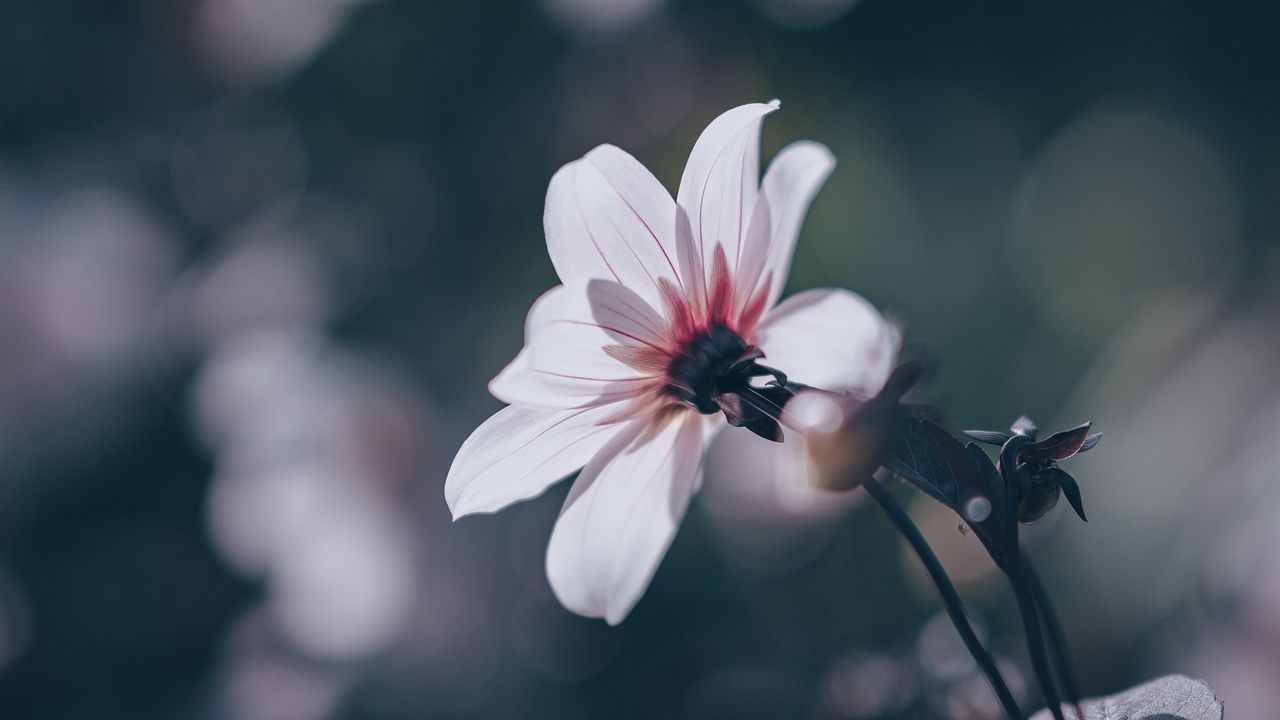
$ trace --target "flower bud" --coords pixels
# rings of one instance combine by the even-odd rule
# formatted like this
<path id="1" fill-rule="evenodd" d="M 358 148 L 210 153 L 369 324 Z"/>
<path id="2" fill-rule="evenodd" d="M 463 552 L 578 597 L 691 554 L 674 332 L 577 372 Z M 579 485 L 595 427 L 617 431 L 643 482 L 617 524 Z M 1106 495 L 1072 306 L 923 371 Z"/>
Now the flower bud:
<path id="1" fill-rule="evenodd" d="M 1061 494 L 1060 486 L 1055 471 L 1050 471 L 1027 478 L 1024 489 L 1018 502 L 1018 520 L 1022 523 L 1033 523 L 1044 517 L 1056 504 Z"/>

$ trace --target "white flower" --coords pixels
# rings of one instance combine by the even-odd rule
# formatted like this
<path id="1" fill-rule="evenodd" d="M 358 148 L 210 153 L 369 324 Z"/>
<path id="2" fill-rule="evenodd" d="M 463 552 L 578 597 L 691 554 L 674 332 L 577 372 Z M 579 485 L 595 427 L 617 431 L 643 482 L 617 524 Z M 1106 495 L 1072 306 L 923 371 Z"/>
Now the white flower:
<path id="1" fill-rule="evenodd" d="M 491 393 L 509 405 L 480 426 L 459 449 L 444 489 L 454 517 L 496 510 L 538 494 L 581 467 L 550 538 L 546 562 L 551 587 L 567 609 L 616 624 L 627 615 L 651 580 L 700 482 L 704 448 L 727 421 L 770 439 L 783 439 L 777 420 L 790 378 L 811 386 L 875 393 L 885 381 L 895 357 L 897 333 L 863 298 L 841 289 L 809 290 L 774 307 L 785 283 L 798 232 L 810 202 L 835 165 L 833 155 L 820 143 L 796 142 L 779 153 L 760 182 L 759 137 L 763 116 L 779 108 L 777 102 L 736 107 L 715 119 L 699 137 L 683 174 L 676 201 L 636 159 L 612 145 L 602 145 L 558 171 L 550 182 L 544 218 L 549 254 L 562 282 L 536 301 L 527 317 L 524 349 L 490 384 Z"/>

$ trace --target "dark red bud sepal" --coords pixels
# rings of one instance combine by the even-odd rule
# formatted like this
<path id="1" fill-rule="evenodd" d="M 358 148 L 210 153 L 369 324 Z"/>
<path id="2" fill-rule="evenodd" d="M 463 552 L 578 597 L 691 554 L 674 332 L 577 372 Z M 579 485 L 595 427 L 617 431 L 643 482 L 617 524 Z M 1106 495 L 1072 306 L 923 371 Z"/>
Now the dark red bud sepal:
<path id="1" fill-rule="evenodd" d="M 1059 460 L 1064 460 L 1073 456 L 1079 452 L 1088 438 L 1091 423 L 1086 423 L 1075 428 L 1055 433 L 1044 440 L 1033 443 L 1025 448 L 1024 454 L 1036 458 Z"/>

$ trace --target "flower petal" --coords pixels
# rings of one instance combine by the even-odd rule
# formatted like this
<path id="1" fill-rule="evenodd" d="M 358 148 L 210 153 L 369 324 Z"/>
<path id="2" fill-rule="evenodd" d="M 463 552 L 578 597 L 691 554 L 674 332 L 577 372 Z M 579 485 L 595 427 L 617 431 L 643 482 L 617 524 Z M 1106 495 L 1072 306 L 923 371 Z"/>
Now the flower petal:
<path id="1" fill-rule="evenodd" d="M 659 314 L 635 293 L 614 281 L 589 280 L 549 291 L 534 304 L 526 324 L 526 347 L 490 384 L 490 392 L 504 402 L 525 407 L 548 409 L 579 407 L 617 401 L 635 396 L 653 382 L 653 374 L 637 370 L 622 359 L 629 355 L 611 351 L 618 346 L 640 348 L 657 356 L 657 347 L 665 342 L 665 323 Z"/>
<path id="2" fill-rule="evenodd" d="M 765 174 L 760 192 L 756 199 L 737 270 L 736 283 L 740 307 L 753 297 L 761 282 L 770 282 L 766 307 L 772 307 L 780 295 L 786 282 L 800 229 L 812 200 L 835 167 L 835 158 L 825 146 L 812 141 L 800 141 L 787 146 L 774 158 Z"/>
<path id="3" fill-rule="evenodd" d="M 698 139 L 691 153 L 682 177 L 677 195 L 677 203 L 688 224 L 682 222 L 679 231 L 687 232 L 694 251 L 693 255 L 704 269 L 711 269 L 716 245 L 723 245 L 730 267 L 736 268 L 740 254 L 741 243 L 759 187 L 760 128 L 764 116 L 778 109 L 779 104 L 775 101 L 740 106 L 727 111 L 711 122 Z"/>
<path id="4" fill-rule="evenodd" d="M 546 561 L 549 581 L 558 599 L 569 609 L 587 617 L 602 617 L 612 625 L 625 618 L 649 584 L 684 515 L 699 477 L 703 446 L 701 417 L 692 412 L 667 417 L 665 425 L 656 430 L 641 420 L 630 425 L 589 462 L 575 482 L 552 533 Z"/>
<path id="5" fill-rule="evenodd" d="M 898 332 L 868 301 L 844 289 L 815 289 L 792 296 L 771 311 L 756 330 L 756 340 L 765 353 L 765 362 L 787 374 L 793 381 L 828 390 L 850 390 L 871 395 L 879 391 L 892 370 L 897 352 Z"/>
<path id="6" fill-rule="evenodd" d="M 524 339 L 526 346 L 537 330 L 562 312 L 566 304 L 573 301 L 568 297 L 572 294 L 564 285 L 558 285 L 548 290 L 538 297 L 531 306 L 526 318 Z"/>
<path id="7" fill-rule="evenodd" d="M 680 284 L 676 269 L 675 204 L 670 195 L 657 179 L 632 156 L 612 145 L 601 145 L 582 158 L 566 165 L 554 175 L 549 185 L 544 214 L 544 223 L 549 254 L 560 278 L 567 285 L 595 278 L 616 281 L 636 292 L 651 305 L 657 306 L 657 282 L 661 277 Z"/>
<path id="8" fill-rule="evenodd" d="M 453 462 L 446 479 L 445 497 L 455 519 L 473 513 L 495 512 L 513 503 L 539 495 L 548 487 L 581 467 L 623 429 L 623 425 L 600 425 L 596 424 L 614 409 L 608 406 L 596 408 L 553 411 L 542 411 L 513 407 L 504 408 L 480 425 L 463 444 Z"/>

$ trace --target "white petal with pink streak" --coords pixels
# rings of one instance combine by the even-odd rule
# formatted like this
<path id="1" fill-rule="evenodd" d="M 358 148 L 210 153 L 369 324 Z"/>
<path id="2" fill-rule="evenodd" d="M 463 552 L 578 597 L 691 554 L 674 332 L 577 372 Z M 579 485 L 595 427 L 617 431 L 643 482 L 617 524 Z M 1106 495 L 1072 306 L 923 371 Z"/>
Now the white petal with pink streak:
<path id="1" fill-rule="evenodd" d="M 553 409 L 595 405 L 633 397 L 653 383 L 654 378 L 622 362 L 605 349 L 611 346 L 629 346 L 655 348 L 665 342 L 666 321 L 638 295 L 620 284 L 604 280 L 588 280 L 561 287 L 543 295 L 535 305 L 526 324 L 526 347 L 490 384 L 491 392 L 506 403 L 532 408 Z"/>
<path id="2" fill-rule="evenodd" d="M 505 407 L 476 429 L 458 451 L 447 476 L 445 487 L 446 500 L 455 519 L 469 514 L 495 512 L 513 503 L 539 495 L 548 487 L 581 467 L 624 428 L 620 425 L 603 426 L 596 424 L 613 410 L 607 406 L 603 408 L 543 411 L 514 407 Z"/>
<path id="3" fill-rule="evenodd" d="M 739 106 L 723 113 L 710 123 L 697 140 L 682 176 L 676 202 L 688 222 L 679 226 L 678 232 L 687 232 L 702 269 L 710 273 L 716 243 L 723 246 L 731 269 L 736 267 L 749 216 L 759 190 L 760 132 L 763 117 L 779 108 L 777 101 Z"/>
<path id="4" fill-rule="evenodd" d="M 800 141 L 788 145 L 774 158 L 765 174 L 760 193 L 756 198 L 735 279 L 741 308 L 764 280 L 770 282 L 767 305 L 772 306 L 780 296 L 789 273 L 794 250 L 804 218 L 813 199 L 835 167 L 835 158 L 825 146 L 812 141 Z"/>
<path id="5" fill-rule="evenodd" d="M 553 176 L 547 193 L 544 220 L 549 255 L 563 283 L 574 284 L 595 278 L 615 281 L 631 289 L 652 305 L 657 305 L 657 282 L 664 278 L 679 285 L 675 236 L 675 204 L 670 194 L 649 171 L 632 156 L 611 145 L 601 145 L 582 158 L 566 165 Z"/>
<path id="6" fill-rule="evenodd" d="M 548 577 L 555 594 L 566 607 L 587 617 L 602 617 L 613 625 L 625 618 L 649 584 L 684 515 L 697 484 L 703 452 L 703 420 L 695 413 L 685 412 L 669 419 L 655 432 L 641 422 L 633 423 L 628 430 L 614 438 L 586 467 L 575 482 L 553 531 L 546 559 Z"/>

